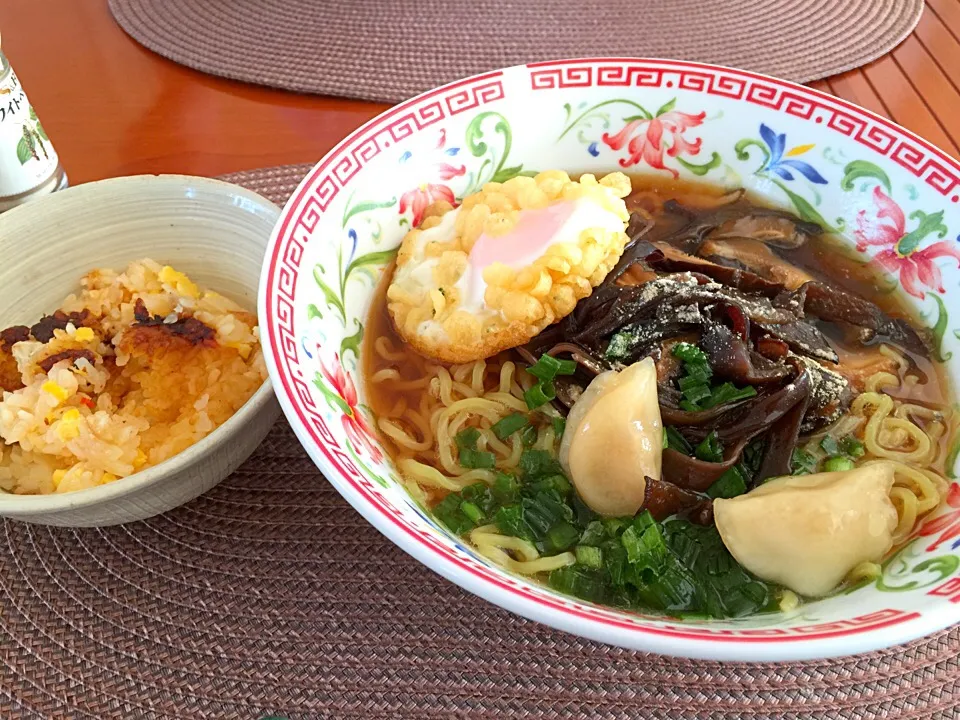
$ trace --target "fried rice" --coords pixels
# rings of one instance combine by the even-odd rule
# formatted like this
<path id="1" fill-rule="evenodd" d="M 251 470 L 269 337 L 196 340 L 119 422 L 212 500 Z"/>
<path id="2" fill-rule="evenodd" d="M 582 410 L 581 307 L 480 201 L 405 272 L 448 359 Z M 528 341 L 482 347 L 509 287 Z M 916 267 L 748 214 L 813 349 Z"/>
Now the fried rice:
<path id="1" fill-rule="evenodd" d="M 102 485 L 160 463 L 196 443 L 232 416 L 268 377 L 259 341 L 257 317 L 216 292 L 203 290 L 181 272 L 147 259 L 130 264 L 123 272 L 97 268 L 81 280 L 82 291 L 65 299 L 59 310 L 30 327 L 17 325 L 0 333 L 0 490 L 21 494 L 62 493 Z"/>

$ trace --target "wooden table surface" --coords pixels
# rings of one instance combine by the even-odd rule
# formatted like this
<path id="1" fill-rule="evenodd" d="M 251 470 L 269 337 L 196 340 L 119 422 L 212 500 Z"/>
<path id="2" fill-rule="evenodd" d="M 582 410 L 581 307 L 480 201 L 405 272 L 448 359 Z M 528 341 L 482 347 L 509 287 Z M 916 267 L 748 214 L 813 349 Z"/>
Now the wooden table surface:
<path id="1" fill-rule="evenodd" d="M 2 45 L 61 156 L 72 184 L 124 174 L 171 172 L 211 176 L 234 171 L 281 164 L 316 161 L 349 132 L 388 106 L 377 103 L 288 93 L 215 78 L 170 62 L 140 46 L 115 24 L 104 0 L 1 0 L 0 11 Z M 895 50 L 866 67 L 811 84 L 890 118 L 958 157 L 960 152 L 960 0 L 930 0 L 915 32 Z"/>

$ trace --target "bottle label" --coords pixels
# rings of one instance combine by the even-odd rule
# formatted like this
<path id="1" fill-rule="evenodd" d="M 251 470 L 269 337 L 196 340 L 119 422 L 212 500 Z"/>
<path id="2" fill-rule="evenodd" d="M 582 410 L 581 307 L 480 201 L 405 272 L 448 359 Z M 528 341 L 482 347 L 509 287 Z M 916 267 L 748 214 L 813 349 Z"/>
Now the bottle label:
<path id="1" fill-rule="evenodd" d="M 27 192 L 48 180 L 57 171 L 59 159 L 41 124 L 27 98 L 15 73 L 11 70 L 0 83 L 0 197 L 8 197 Z"/>

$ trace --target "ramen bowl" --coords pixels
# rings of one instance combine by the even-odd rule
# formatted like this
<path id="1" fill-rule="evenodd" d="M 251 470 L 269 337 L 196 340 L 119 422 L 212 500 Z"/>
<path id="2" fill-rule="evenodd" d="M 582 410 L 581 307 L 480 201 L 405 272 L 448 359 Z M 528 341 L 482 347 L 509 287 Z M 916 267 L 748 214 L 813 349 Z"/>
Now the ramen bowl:
<path id="1" fill-rule="evenodd" d="M 916 639 L 960 620 L 960 487 L 954 481 L 943 505 L 916 528 L 914 536 L 884 563 L 882 575 L 866 585 L 785 611 L 728 620 L 679 619 L 622 611 L 577 600 L 494 565 L 448 531 L 414 501 L 403 486 L 366 413 L 361 358 L 372 338 L 364 332 L 378 283 L 401 240 L 431 202 L 464 198 L 488 182 L 549 169 L 602 174 L 617 170 L 740 188 L 844 236 L 846 251 L 881 266 L 874 256 L 885 251 L 882 273 L 930 329 L 947 379 L 955 384 L 960 354 L 960 279 L 954 246 L 960 227 L 960 164 L 934 146 L 884 119 L 818 91 L 749 72 L 686 62 L 634 59 L 597 59 L 537 63 L 476 76 L 420 95 L 382 114 L 341 142 L 305 178 L 285 208 L 271 240 L 260 284 L 259 311 L 270 373 L 282 407 L 301 442 L 329 481 L 381 532 L 428 567 L 471 592 L 522 616 L 599 641 L 643 651 L 716 660 L 785 661 L 859 653 Z M 952 476 L 955 452 L 946 463 Z"/>

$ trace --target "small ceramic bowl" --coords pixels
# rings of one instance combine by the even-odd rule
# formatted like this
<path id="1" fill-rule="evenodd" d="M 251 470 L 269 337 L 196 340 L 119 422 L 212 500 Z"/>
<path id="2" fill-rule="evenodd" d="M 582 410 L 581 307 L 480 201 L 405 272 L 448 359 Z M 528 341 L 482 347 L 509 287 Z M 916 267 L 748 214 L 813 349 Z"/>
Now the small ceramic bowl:
<path id="1" fill-rule="evenodd" d="M 811 659 L 862 652 L 910 640 L 960 621 L 960 485 L 954 480 L 945 503 L 886 564 L 877 581 L 785 612 L 719 621 L 671 618 L 619 611 L 570 598 L 494 565 L 448 532 L 408 496 L 364 415 L 364 393 L 359 358 L 372 333 L 363 333 L 378 282 L 402 238 L 432 201 L 464 198 L 487 182 L 551 168 L 604 174 L 616 170 L 746 189 L 843 235 L 848 253 L 878 266 L 932 329 L 944 373 L 956 388 L 960 372 L 960 164 L 940 150 L 885 119 L 818 91 L 761 75 L 704 64 L 654 59 L 600 58 L 537 63 L 487 73 L 432 90 L 391 109 L 350 135 L 312 169 L 287 204 L 268 251 L 260 291 L 259 310 L 267 362 L 282 406 L 295 432 L 325 476 L 379 530 L 418 560 L 468 590 L 523 616 L 594 639 L 639 650 L 721 660 L 757 661 Z M 956 449 L 946 471 L 955 478 Z"/>
<path id="2" fill-rule="evenodd" d="M 278 207 L 251 191 L 214 180 L 182 176 L 134 176 L 81 185 L 24 205 L 0 216 L 0 327 L 33 322 L 56 309 L 69 292 L 78 291 L 80 277 L 96 267 L 122 268 L 129 262 L 148 257 L 171 265 L 184 272 L 202 286 L 213 289 L 252 310 L 256 303 L 257 285 L 264 252 L 279 213 Z M 34 496 L 0 493 L 0 515 L 27 521 L 60 526 L 108 526 L 146 518 L 179 506 L 215 486 L 252 453 L 280 413 L 268 380 L 236 414 L 203 440 L 163 463 L 109 484 L 72 493 Z"/>

